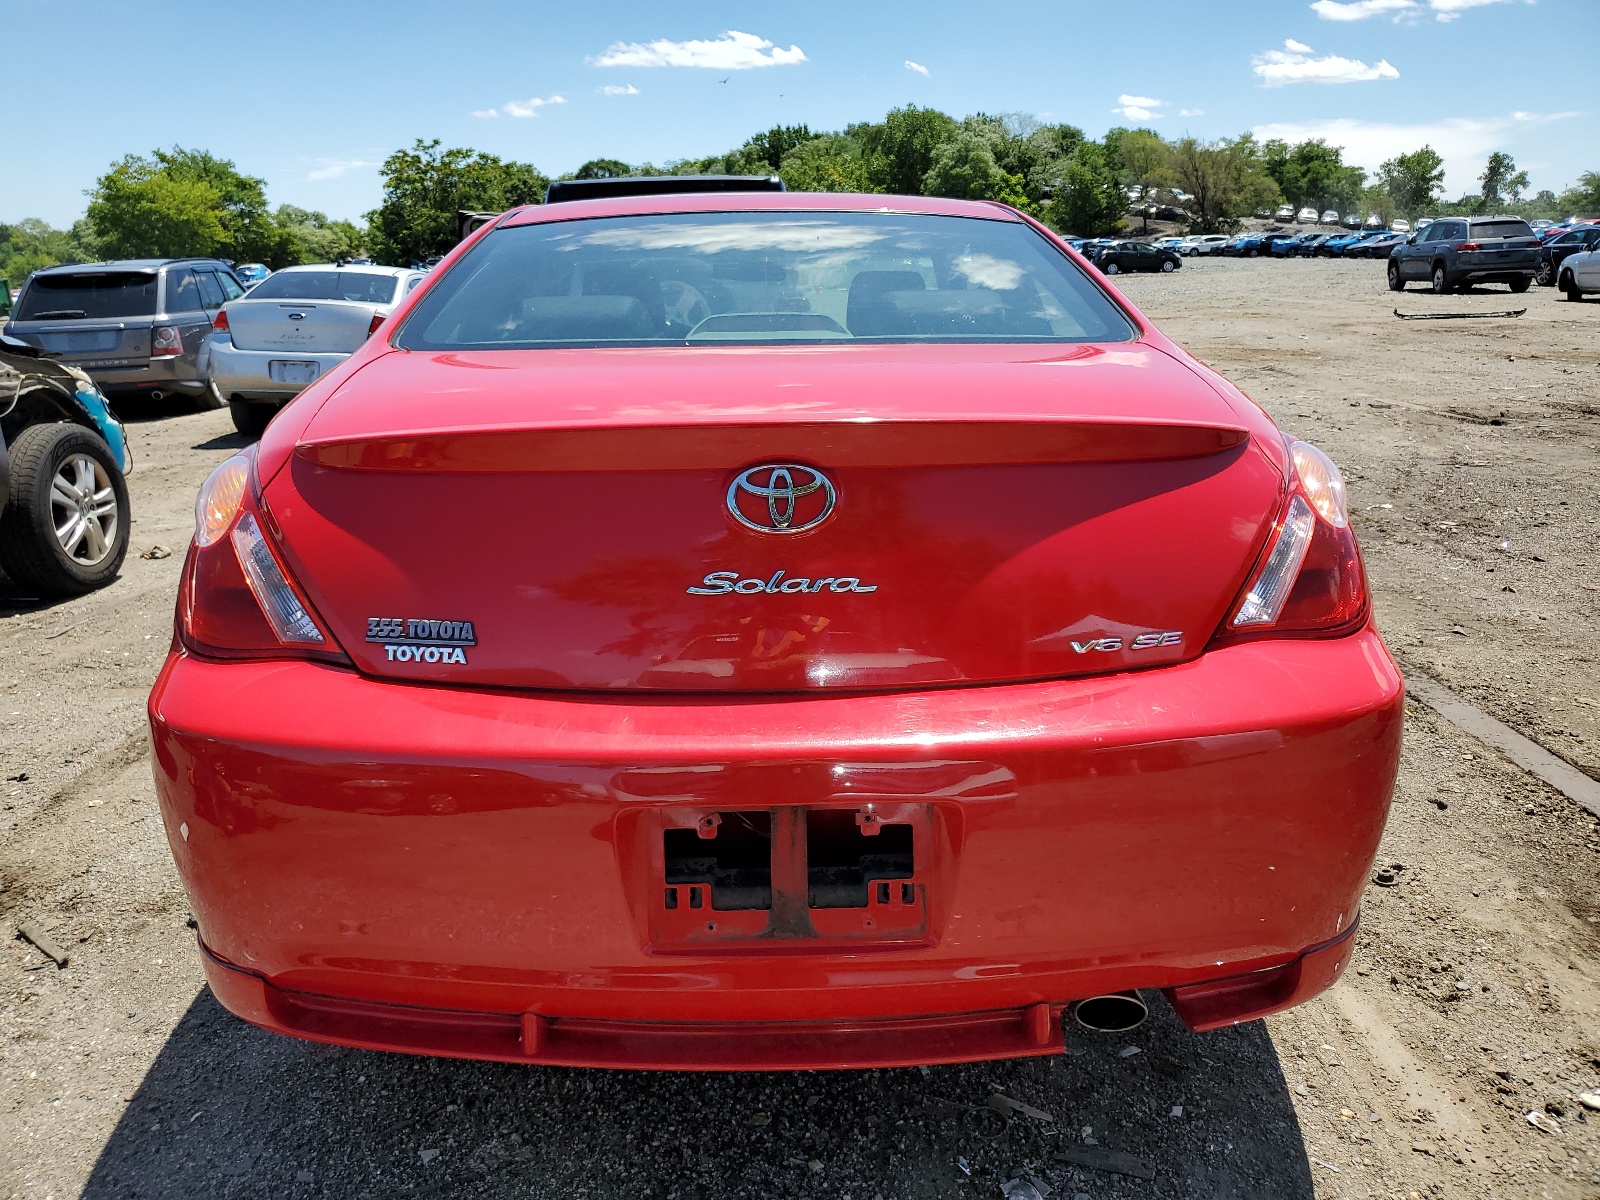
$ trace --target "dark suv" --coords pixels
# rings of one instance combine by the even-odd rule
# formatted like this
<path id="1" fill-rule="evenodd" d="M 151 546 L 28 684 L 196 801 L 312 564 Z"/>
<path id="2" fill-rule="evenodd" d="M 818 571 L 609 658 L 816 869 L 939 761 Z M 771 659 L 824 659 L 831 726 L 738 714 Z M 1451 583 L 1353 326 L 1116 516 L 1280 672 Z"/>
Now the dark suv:
<path id="1" fill-rule="evenodd" d="M 1401 291 L 1412 281 L 1429 281 L 1433 292 L 1441 294 L 1467 284 L 1505 282 L 1515 294 L 1527 291 L 1539 270 L 1539 242 L 1527 222 L 1514 216 L 1441 218 L 1430 223 L 1389 252 L 1388 279 L 1390 290 Z"/>
<path id="2" fill-rule="evenodd" d="M 7 335 L 41 348 L 88 373 L 103 391 L 112 395 L 185 396 L 203 408 L 221 407 L 223 402 L 209 382 L 200 354 L 216 313 L 226 301 L 242 296 L 245 291 L 227 265 L 212 258 L 130 260 L 47 268 L 29 277 L 3 330 Z"/>

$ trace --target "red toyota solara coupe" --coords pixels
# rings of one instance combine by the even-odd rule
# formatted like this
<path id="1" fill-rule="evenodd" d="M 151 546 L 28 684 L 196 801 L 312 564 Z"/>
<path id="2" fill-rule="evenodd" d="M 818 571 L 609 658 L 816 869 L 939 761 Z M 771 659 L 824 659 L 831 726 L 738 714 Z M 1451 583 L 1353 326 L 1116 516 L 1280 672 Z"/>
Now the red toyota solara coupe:
<path id="1" fill-rule="evenodd" d="M 1339 471 L 1320 450 L 1278 430 L 1255 402 L 1169 341 L 1051 232 L 1009 208 L 984 202 L 750 191 L 605 197 L 514 209 L 461 244 L 350 360 L 308 389 L 203 485 L 178 600 L 175 643 L 148 702 L 162 814 L 217 999 L 250 1023 L 318 1041 L 430 1054 L 566 1065 L 677 1068 L 861 1067 L 1048 1054 L 1063 1048 L 1063 1022 L 1130 1028 L 1154 989 L 1197 1031 L 1247 1020 L 1302 1002 L 1333 984 L 1347 961 L 1398 767 L 1404 684 L 1377 631 Z"/>

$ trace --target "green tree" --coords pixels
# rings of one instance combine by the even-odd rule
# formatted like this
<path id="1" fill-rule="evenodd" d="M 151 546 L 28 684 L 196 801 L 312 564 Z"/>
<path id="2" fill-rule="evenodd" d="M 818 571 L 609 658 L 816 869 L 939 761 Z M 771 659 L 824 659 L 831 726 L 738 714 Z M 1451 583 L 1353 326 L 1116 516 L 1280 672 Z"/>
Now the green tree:
<path id="1" fill-rule="evenodd" d="M 274 219 L 283 234 L 283 251 L 279 261 L 269 261 L 267 265 L 277 269 L 282 266 L 335 261 L 342 257 L 363 254 L 366 249 L 366 232 L 360 227 L 346 220 L 330 220 L 324 213 L 306 210 L 290 205 L 282 205 L 275 212 Z"/>
<path id="2" fill-rule="evenodd" d="M 578 180 L 593 180 L 626 177 L 633 174 L 634 170 L 628 163 L 618 160 L 601 158 L 587 161 L 579 167 L 571 178 Z"/>
<path id="3" fill-rule="evenodd" d="M 91 231 L 85 221 L 80 220 L 67 230 L 54 229 L 42 220 L 26 218 L 13 225 L 0 224 L 0 277 L 9 281 L 12 287 L 19 286 L 32 272 L 54 265 L 95 261 L 99 256 Z"/>
<path id="4" fill-rule="evenodd" d="M 1110 166 L 1104 146 L 1094 141 L 1083 141 L 1077 145 L 1073 153 L 1059 163 L 1059 173 L 1051 179 L 1050 196 L 1045 212 L 1046 221 L 1060 232 L 1086 237 L 1096 237 L 1117 233 L 1123 228 L 1127 202 L 1119 176 Z"/>
<path id="5" fill-rule="evenodd" d="M 1526 171 L 1518 171 L 1511 155 L 1496 151 L 1489 156 L 1484 173 L 1480 176 L 1481 192 L 1478 206 L 1480 210 L 1501 206 L 1507 202 L 1515 203 L 1529 186 L 1529 178 Z"/>
<path id="6" fill-rule="evenodd" d="M 1191 195 L 1195 229 L 1204 232 L 1219 232 L 1237 228 L 1240 217 L 1273 201 L 1280 188 L 1268 172 L 1262 149 L 1248 133 L 1236 139 L 1223 139 L 1205 144 L 1192 137 L 1186 137 L 1173 144 L 1170 165 L 1176 183 Z"/>
<path id="7" fill-rule="evenodd" d="M 890 111 L 881 124 L 855 127 L 867 153 L 870 174 L 875 190 L 904 195 L 918 195 L 933 163 L 934 153 L 940 145 L 954 137 L 957 125 L 954 119 L 937 110 L 911 106 Z"/>
<path id="8" fill-rule="evenodd" d="M 1353 208 L 1359 201 L 1365 182 L 1365 171 L 1342 164 L 1342 147 L 1330 147 L 1320 138 L 1299 143 L 1291 147 L 1276 139 L 1261 147 L 1260 159 L 1262 170 L 1274 181 L 1280 194 L 1295 207 L 1309 206 L 1321 209 L 1332 207 L 1345 211 Z"/>
<path id="9" fill-rule="evenodd" d="M 268 210 L 263 180 L 239 174 L 233 163 L 204 152 L 175 147 L 146 156 L 130 155 L 113 165 L 89 193 L 88 220 L 103 251 L 113 257 L 216 255 L 240 260 L 269 260 L 281 254 L 281 232 Z"/>
<path id="10" fill-rule="evenodd" d="M 1148 209 L 1149 193 L 1156 185 L 1166 183 L 1170 178 L 1170 148 L 1158 134 L 1148 129 L 1119 130 L 1120 135 L 1116 140 L 1116 155 L 1119 165 L 1119 176 L 1125 188 L 1137 190 L 1140 200 L 1140 208 L 1145 230 L 1148 231 Z"/>
<path id="11" fill-rule="evenodd" d="M 1557 207 L 1564 212 L 1594 215 L 1600 215 L 1600 172 L 1592 171 L 1580 174 L 1578 184 L 1561 195 Z"/>
<path id="12" fill-rule="evenodd" d="M 1409 218 L 1416 217 L 1432 207 L 1437 195 L 1442 189 L 1444 174 L 1442 159 L 1428 144 L 1419 150 L 1398 156 L 1381 164 L 1379 171 L 1379 182 L 1391 198 L 1396 209 Z"/>
<path id="13" fill-rule="evenodd" d="M 411 149 L 396 151 L 386 159 L 381 170 L 385 190 L 381 206 L 369 214 L 369 243 L 375 256 L 384 263 L 402 265 L 447 252 L 458 240 L 458 211 L 501 211 L 518 205 L 541 203 L 550 180 L 530 164 L 504 161 L 493 155 L 462 148 L 440 151 L 440 140 L 417 140 Z"/>
<path id="14" fill-rule="evenodd" d="M 791 152 L 817 136 L 805 124 L 794 126 L 774 126 L 766 132 L 756 134 L 747 141 L 742 149 L 742 156 L 756 172 L 772 174 L 780 171 L 785 157 Z"/>
<path id="15" fill-rule="evenodd" d="M 871 192 L 875 189 L 859 144 L 849 136 L 828 134 L 810 138 L 788 151 L 782 160 L 779 171 L 787 189 L 793 191 Z"/>
<path id="16" fill-rule="evenodd" d="M 974 130 L 962 129 L 951 138 L 936 147 L 920 188 L 921 194 L 961 199 L 995 199 L 1012 178 L 999 168 L 988 140 Z"/>

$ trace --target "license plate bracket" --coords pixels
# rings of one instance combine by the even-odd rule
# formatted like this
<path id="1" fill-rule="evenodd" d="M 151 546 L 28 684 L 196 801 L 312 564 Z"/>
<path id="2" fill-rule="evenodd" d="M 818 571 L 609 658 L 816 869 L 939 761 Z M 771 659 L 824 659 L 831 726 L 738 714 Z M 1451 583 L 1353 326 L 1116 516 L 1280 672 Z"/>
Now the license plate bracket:
<path id="1" fill-rule="evenodd" d="M 268 367 L 269 377 L 272 381 L 290 384 L 310 384 L 320 376 L 321 364 L 313 360 L 269 360 Z"/>

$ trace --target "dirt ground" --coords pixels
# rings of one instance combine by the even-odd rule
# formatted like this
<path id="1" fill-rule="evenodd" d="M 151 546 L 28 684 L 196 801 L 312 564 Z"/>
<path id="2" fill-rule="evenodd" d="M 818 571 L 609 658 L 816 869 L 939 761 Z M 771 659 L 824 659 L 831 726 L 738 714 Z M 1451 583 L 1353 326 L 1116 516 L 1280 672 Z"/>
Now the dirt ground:
<path id="1" fill-rule="evenodd" d="M 0 940 L 0 1198 L 529 1196 L 1001 1197 L 1003 1181 L 1032 1175 L 1062 1198 L 1593 1197 L 1600 1194 L 1600 1118 L 1575 1097 L 1600 1088 L 1600 822 L 1414 702 L 1398 792 L 1381 857 L 1396 884 L 1370 887 L 1352 973 L 1328 995 L 1289 1014 L 1222 1033 L 1189 1036 L 1158 997 L 1149 1023 L 1131 1036 L 1072 1035 L 1063 1057 L 923 1070 L 723 1076 L 588 1072 L 420 1059 L 316 1046 L 253 1030 L 222 1011 L 204 988 L 182 896 L 161 834 L 147 759 L 143 701 L 169 641 L 175 585 L 197 484 L 237 444 L 226 414 L 132 411 L 134 547 L 120 581 L 99 595 L 48 606 L 0 591 L 0 928 L 33 916 L 72 952 L 62 971 L 22 941 Z M 1427 674 L 1600 779 L 1600 302 L 1569 304 L 1550 291 L 1391 296 L 1376 262 L 1194 260 L 1172 276 L 1124 277 L 1120 285 L 1167 330 L 1262 401 L 1286 427 L 1321 444 L 1345 467 L 1384 632 L 1408 672 Z M 1143 1178 L 1060 1161 L 1089 1144 L 1133 1156 Z M 1529 310 L 1523 318 L 1403 323 L 1390 312 Z M 996 1089 L 1054 1115 L 1003 1119 L 987 1103 Z"/>

